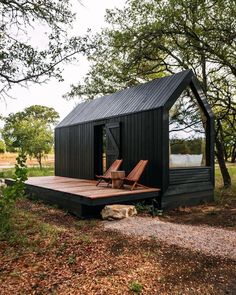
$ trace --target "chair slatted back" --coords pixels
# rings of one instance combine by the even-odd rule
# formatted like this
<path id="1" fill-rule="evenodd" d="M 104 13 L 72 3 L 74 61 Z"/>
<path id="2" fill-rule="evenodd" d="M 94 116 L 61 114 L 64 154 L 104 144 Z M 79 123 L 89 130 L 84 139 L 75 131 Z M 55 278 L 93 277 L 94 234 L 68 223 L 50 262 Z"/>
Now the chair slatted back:
<path id="1" fill-rule="evenodd" d="M 129 174 L 126 178 L 131 181 L 138 181 L 143 173 L 148 163 L 148 160 L 140 160 L 136 166 L 134 168 Z"/>
<path id="2" fill-rule="evenodd" d="M 111 171 L 117 171 L 120 167 L 123 161 L 122 159 L 118 160 L 119 159 L 115 160 L 109 168 L 104 174 L 105 177 L 109 177 L 110 179 L 111 175 Z"/>

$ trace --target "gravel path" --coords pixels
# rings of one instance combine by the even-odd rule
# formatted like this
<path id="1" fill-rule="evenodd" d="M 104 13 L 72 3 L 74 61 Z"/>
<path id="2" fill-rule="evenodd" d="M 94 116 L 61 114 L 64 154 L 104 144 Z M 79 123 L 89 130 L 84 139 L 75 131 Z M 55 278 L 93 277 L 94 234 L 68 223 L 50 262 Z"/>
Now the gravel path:
<path id="1" fill-rule="evenodd" d="M 208 255 L 218 256 L 231 259 L 236 260 L 236 232 L 207 226 L 197 226 L 177 224 L 161 221 L 156 218 L 136 217 L 128 218 L 118 221 L 105 221 L 104 224 L 105 229 L 116 230 L 123 233 L 123 234 L 140 236 L 146 238 L 154 237 L 158 240 L 171 245 L 175 245 L 204 253 Z"/>

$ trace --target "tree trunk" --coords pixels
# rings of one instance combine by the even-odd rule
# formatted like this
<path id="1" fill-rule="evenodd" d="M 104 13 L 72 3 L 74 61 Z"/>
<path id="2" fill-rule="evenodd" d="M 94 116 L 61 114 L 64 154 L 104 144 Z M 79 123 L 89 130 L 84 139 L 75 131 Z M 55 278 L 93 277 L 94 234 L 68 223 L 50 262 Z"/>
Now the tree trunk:
<path id="1" fill-rule="evenodd" d="M 235 163 L 236 161 L 236 144 L 234 144 L 231 155 L 231 163 Z"/>
<path id="2" fill-rule="evenodd" d="M 217 158 L 219 165 L 223 180 L 224 186 L 226 188 L 230 187 L 231 185 L 231 178 L 226 165 L 224 157 L 224 151 L 223 146 L 221 142 L 217 136 L 215 139 L 216 147 L 217 153 L 216 151 Z"/>
<path id="3" fill-rule="evenodd" d="M 225 153 L 225 162 L 228 162 L 228 157 Z"/>
<path id="4" fill-rule="evenodd" d="M 227 162 L 228 160 L 229 154 L 228 156 L 227 150 L 226 143 L 225 145 L 224 135 L 223 128 L 221 123 L 218 123 L 219 133 L 219 140 L 221 145 L 224 158 L 224 161 Z"/>
<path id="5" fill-rule="evenodd" d="M 42 156 L 40 155 L 38 155 L 37 158 L 40 168 L 41 170 L 42 168 Z"/>

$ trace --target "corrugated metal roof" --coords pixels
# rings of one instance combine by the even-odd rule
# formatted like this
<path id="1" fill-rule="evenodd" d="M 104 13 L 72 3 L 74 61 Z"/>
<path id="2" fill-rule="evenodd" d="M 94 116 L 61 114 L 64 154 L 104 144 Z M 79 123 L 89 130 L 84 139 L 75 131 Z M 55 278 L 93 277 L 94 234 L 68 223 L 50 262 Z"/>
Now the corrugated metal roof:
<path id="1" fill-rule="evenodd" d="M 138 112 L 158 108 L 164 105 L 188 74 L 193 74 L 191 70 L 186 70 L 179 73 L 159 79 L 155 79 L 149 82 L 142 84 L 108 95 L 78 104 L 61 122 L 57 127 L 67 126 L 106 118 L 125 114 Z"/>

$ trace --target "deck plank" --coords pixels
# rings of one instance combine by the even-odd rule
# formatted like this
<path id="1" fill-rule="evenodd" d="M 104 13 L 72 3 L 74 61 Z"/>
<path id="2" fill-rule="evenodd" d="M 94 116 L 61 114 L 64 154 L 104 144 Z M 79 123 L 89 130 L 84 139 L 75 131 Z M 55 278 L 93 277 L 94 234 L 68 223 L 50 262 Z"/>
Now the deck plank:
<path id="1" fill-rule="evenodd" d="M 99 188 L 94 185 L 93 185 L 86 183 L 80 183 L 72 182 L 69 182 L 65 183 L 45 183 L 40 185 L 38 182 L 37 185 L 42 187 L 55 189 L 66 188 L 64 189 L 77 188 L 81 188 L 85 189 L 87 188 L 94 187 Z M 36 185 L 37 184 L 31 183 L 32 185 Z"/>
<path id="2" fill-rule="evenodd" d="M 161 191 L 157 189 L 143 189 L 141 190 L 137 190 L 129 191 L 131 190 L 125 191 L 127 190 L 122 190 L 111 192 L 105 191 L 101 191 L 93 193 L 88 192 L 87 194 L 87 191 L 84 195 L 86 194 L 86 197 L 93 199 L 102 198 L 111 197 L 115 196 L 114 197 L 122 195 L 130 195 L 130 196 L 139 194 L 144 193 L 157 192 Z"/>
<path id="3" fill-rule="evenodd" d="M 72 178 L 65 178 L 60 177 L 57 179 L 40 179 L 40 177 L 37 177 L 37 179 L 32 179 L 35 177 L 31 177 L 25 182 L 28 184 L 35 184 L 36 186 L 37 182 L 39 184 L 44 184 L 49 183 L 47 184 L 62 183 L 76 183 L 81 184 L 85 183 L 96 184 L 96 181 L 92 180 L 80 180 Z"/>
<path id="4" fill-rule="evenodd" d="M 54 186 L 56 187 L 50 186 L 40 186 L 47 189 L 51 189 L 57 191 L 58 191 L 80 195 L 81 196 L 85 196 L 86 192 L 91 191 L 99 191 L 103 189 L 99 188 L 98 188 L 94 186 L 90 186 L 76 187 L 66 187 Z"/>

